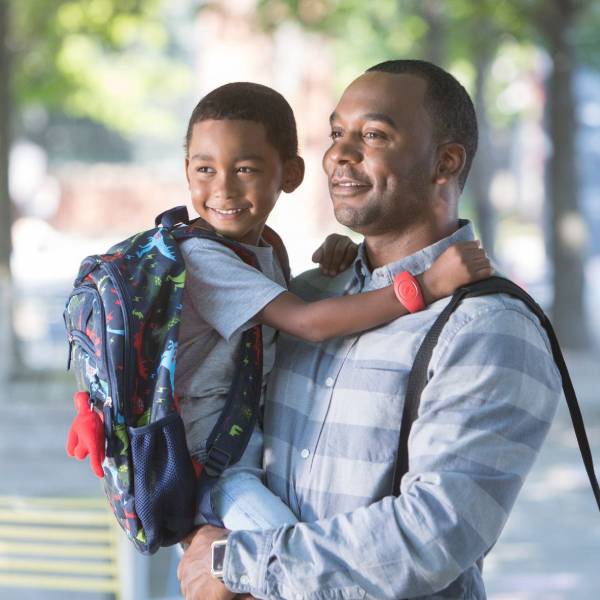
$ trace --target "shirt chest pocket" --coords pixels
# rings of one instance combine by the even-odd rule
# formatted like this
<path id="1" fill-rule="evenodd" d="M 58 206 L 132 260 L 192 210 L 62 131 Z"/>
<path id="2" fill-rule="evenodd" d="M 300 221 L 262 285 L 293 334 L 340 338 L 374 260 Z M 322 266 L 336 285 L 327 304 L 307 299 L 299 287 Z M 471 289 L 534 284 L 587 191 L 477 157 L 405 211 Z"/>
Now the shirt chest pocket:
<path id="1" fill-rule="evenodd" d="M 403 391 L 407 374 L 404 370 L 384 368 L 379 365 L 363 364 L 359 366 L 346 361 L 339 373 L 331 397 L 327 414 L 323 424 L 320 450 L 327 455 L 349 459 L 383 464 L 394 461 L 403 407 Z"/>
<path id="2" fill-rule="evenodd" d="M 383 335 L 373 331 L 358 338 L 340 366 L 331 399 L 329 415 L 333 422 L 342 422 L 360 427 L 366 427 L 385 430 L 399 430 L 408 375 L 412 366 L 413 357 L 395 336 Z"/>

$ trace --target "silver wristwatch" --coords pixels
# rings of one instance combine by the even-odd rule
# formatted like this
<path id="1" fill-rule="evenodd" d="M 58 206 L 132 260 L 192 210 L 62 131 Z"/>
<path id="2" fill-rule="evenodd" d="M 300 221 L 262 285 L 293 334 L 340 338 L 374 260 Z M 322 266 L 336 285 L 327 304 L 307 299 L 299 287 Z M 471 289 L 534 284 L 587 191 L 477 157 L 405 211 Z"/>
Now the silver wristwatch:
<path id="1" fill-rule="evenodd" d="M 227 542 L 227 538 L 223 539 L 214 541 L 211 545 L 211 552 L 212 556 L 211 567 L 211 572 L 212 576 L 217 578 L 222 581 L 223 579 L 223 569 Z"/>

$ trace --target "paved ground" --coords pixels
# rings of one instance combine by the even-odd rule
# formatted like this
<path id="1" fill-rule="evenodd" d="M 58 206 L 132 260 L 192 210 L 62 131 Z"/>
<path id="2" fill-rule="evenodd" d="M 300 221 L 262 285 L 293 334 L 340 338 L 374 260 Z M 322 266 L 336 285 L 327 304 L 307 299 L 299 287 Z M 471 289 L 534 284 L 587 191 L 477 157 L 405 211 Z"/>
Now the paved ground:
<path id="1" fill-rule="evenodd" d="M 600 596 L 600 518 L 587 483 L 565 405 L 560 409 L 546 445 L 539 458 L 500 540 L 486 562 L 485 575 L 490 600 L 597 600 Z M 0 393 L 0 495 L 47 496 L 97 496 L 102 494 L 98 481 L 85 467 L 65 455 L 64 442 L 72 414 L 69 400 L 72 390 L 71 379 L 46 379 L 17 382 L 5 385 Z M 571 354 L 567 357 L 579 396 L 596 460 L 596 467 L 600 473 L 600 356 Z M 143 568 L 151 565 L 147 598 L 163 598 L 172 594 L 174 587 L 172 554 L 163 551 L 149 562 L 144 558 L 140 564 Z M 0 589 L 0 600 L 41 600 L 100 600 L 100 595 L 59 593 Z"/>
<path id="2" fill-rule="evenodd" d="M 600 596 L 600 519 L 578 449 L 566 405 L 563 401 L 546 443 L 525 485 L 498 544 L 491 553 L 486 563 L 484 573 L 490 600 L 597 600 Z M 595 460 L 596 473 L 600 478 L 600 356 L 569 354 L 566 358 L 580 402 Z"/>

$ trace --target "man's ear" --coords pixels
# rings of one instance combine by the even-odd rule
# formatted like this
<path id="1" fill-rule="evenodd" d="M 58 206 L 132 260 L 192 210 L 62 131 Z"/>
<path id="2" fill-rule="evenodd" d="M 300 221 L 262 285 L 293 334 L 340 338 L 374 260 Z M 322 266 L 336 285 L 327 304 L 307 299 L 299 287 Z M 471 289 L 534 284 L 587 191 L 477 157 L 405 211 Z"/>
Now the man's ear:
<path id="1" fill-rule="evenodd" d="M 287 160 L 284 164 L 282 183 L 282 191 L 289 193 L 293 192 L 302 182 L 304 178 L 305 168 L 304 160 L 299 156 L 297 156 L 292 159 Z"/>
<path id="2" fill-rule="evenodd" d="M 437 159 L 434 174 L 434 183 L 441 185 L 446 183 L 453 178 L 458 178 L 465 165 L 466 159 L 466 152 L 464 146 L 460 144 L 452 142 L 448 142 L 440 145 L 437 152 Z"/>

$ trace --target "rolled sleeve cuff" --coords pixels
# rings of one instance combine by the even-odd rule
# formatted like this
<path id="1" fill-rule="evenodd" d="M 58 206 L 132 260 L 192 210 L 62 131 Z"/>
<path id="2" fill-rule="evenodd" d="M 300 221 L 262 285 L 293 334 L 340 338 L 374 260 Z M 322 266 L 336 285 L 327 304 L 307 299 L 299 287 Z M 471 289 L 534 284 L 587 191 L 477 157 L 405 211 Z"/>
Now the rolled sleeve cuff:
<path id="1" fill-rule="evenodd" d="M 229 536 L 225 556 L 223 582 L 230 591 L 237 593 L 248 593 L 258 598 L 266 598 L 267 591 L 266 576 L 269 558 L 272 552 L 274 531 L 266 531 L 233 531 Z"/>

